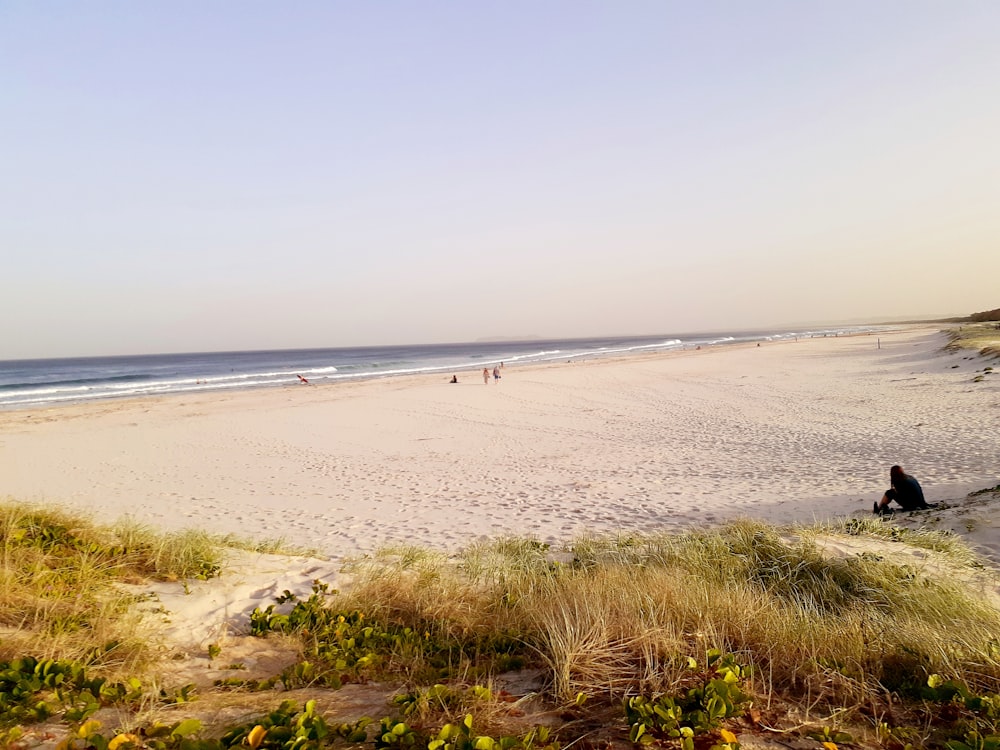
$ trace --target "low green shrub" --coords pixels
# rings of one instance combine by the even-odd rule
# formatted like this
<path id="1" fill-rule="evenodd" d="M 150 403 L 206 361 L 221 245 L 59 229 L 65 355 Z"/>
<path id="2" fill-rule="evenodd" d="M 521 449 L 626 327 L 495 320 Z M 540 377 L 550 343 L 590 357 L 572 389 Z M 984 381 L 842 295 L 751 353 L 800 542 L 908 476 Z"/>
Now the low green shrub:
<path id="1" fill-rule="evenodd" d="M 191 719 L 169 724 L 157 724 L 131 732 L 114 734 L 109 738 L 102 734 L 100 721 L 85 721 L 61 743 L 58 750 L 127 750 L 143 747 L 152 750 L 221 750 L 234 747 L 248 747 L 252 750 L 318 750 L 338 745 L 358 745 L 369 741 L 368 727 L 373 722 L 365 717 L 353 723 L 331 724 L 317 711 L 315 700 L 307 701 L 300 710 L 294 700 L 283 701 L 277 709 L 254 721 L 232 728 L 220 738 L 198 738 L 204 729 L 200 721 Z M 415 727 L 389 717 L 382 718 L 371 742 L 374 750 L 409 748 L 416 750 L 559 750 L 559 744 L 552 732 L 544 727 L 536 727 L 523 734 L 497 737 L 473 732 L 473 715 L 467 714 L 461 722 L 446 724 L 438 730 Z"/>
<path id="2" fill-rule="evenodd" d="M 123 682 L 110 682 L 102 677 L 89 677 L 85 665 L 70 661 L 25 657 L 0 663 L 0 725 L 28 724 L 43 721 L 59 713 L 68 721 L 82 721 L 105 705 L 135 703 L 143 697 L 142 683 L 133 678 Z M 191 690 L 184 689 L 185 698 Z"/>
<path id="3" fill-rule="evenodd" d="M 688 660 L 695 685 L 686 689 L 680 697 L 662 695 L 652 698 L 637 696 L 626 699 L 624 703 L 626 719 L 629 724 L 629 739 L 635 744 L 648 744 L 665 739 L 678 740 L 683 750 L 693 750 L 695 737 L 718 730 L 722 721 L 741 715 L 750 702 L 749 696 L 743 692 L 741 683 L 746 673 L 731 654 L 725 656 L 718 650 L 708 651 L 705 665 L 701 669 L 694 659 Z"/>
<path id="4" fill-rule="evenodd" d="M 282 679 L 287 688 L 316 683 L 336 688 L 346 681 L 356 681 L 381 674 L 404 673 L 420 683 L 453 677 L 459 665 L 475 665 L 474 670 L 466 669 L 466 674 L 517 669 L 524 664 L 525 644 L 519 640 L 501 633 L 473 634 L 463 639 L 450 634 L 438 635 L 434 623 L 426 623 L 422 632 L 406 625 L 369 620 L 363 612 L 338 610 L 328 607 L 329 586 L 316 581 L 311 595 L 304 601 L 287 591 L 277 600 L 277 604 L 294 603 L 288 614 L 277 613 L 273 604 L 262 610 L 257 607 L 250 615 L 250 633 L 259 637 L 271 632 L 296 633 L 303 637 L 305 660 L 283 673 Z"/>

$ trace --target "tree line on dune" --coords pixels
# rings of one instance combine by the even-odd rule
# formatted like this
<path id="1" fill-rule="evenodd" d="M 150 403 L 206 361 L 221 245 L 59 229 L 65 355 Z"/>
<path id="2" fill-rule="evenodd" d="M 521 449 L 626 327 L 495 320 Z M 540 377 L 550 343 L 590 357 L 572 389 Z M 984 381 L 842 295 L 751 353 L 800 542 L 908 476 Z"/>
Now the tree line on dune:
<path id="1" fill-rule="evenodd" d="M 992 310 L 977 312 L 965 317 L 959 317 L 942 319 L 936 322 L 955 323 L 968 323 L 985 322 L 1000 321 L 1000 308 Z M 916 323 L 921 321 L 912 321 Z"/>
<path id="2" fill-rule="evenodd" d="M 1000 308 L 992 310 L 974 313 L 970 315 L 967 319 L 970 323 L 971 322 L 1000 321 Z"/>

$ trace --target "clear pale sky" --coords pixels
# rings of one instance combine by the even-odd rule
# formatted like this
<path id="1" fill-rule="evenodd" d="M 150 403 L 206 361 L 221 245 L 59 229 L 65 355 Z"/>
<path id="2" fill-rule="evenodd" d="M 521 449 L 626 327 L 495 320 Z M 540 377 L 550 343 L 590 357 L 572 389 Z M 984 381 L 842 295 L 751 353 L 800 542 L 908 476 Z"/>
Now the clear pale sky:
<path id="1" fill-rule="evenodd" d="M 0 0 L 0 358 L 455 341 L 526 335 L 557 337 L 729 330 L 810 323 L 961 314 L 1000 307 L 1000 2 L 881 1 L 629 2 L 61 2 Z"/>

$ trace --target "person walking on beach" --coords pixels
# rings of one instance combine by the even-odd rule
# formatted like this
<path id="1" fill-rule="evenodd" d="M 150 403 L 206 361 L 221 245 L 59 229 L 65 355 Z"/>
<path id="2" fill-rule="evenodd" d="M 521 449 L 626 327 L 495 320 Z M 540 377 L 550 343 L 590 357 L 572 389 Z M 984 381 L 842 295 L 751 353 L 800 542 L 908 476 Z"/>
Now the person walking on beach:
<path id="1" fill-rule="evenodd" d="M 484 368 L 483 370 L 483 374 L 484 384 L 488 385 L 489 381 L 489 377 L 490 377 L 488 368 Z"/>
<path id="2" fill-rule="evenodd" d="M 494 380 L 497 384 L 501 376 L 500 375 L 500 371 L 498 366 L 494 366 L 493 371 Z"/>
<path id="3" fill-rule="evenodd" d="M 893 465 L 890 470 L 890 478 L 891 488 L 886 491 L 881 500 L 874 503 L 873 513 L 880 515 L 892 512 L 888 507 L 893 499 L 903 510 L 910 511 L 929 508 L 925 500 L 922 489 L 916 478 L 904 472 L 901 466 Z"/>

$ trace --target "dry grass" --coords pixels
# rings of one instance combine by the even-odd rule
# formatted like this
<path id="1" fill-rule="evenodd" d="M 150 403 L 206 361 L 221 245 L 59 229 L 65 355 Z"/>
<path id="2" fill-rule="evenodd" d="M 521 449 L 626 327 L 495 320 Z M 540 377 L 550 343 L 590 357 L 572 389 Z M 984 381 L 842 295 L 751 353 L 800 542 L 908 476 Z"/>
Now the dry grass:
<path id="1" fill-rule="evenodd" d="M 128 521 L 115 528 L 101 527 L 82 517 L 57 509 L 6 501 L 0 505 L 0 661 L 28 654 L 38 657 L 70 659 L 97 666 L 108 673 L 139 674 L 151 657 L 149 637 L 135 606 L 136 598 L 117 587 L 116 582 L 137 582 L 153 578 L 168 580 L 215 575 L 222 562 L 222 553 L 214 539 L 198 531 L 160 535 Z"/>
<path id="2" fill-rule="evenodd" d="M 961 325 L 948 331 L 950 341 L 947 348 L 954 350 L 974 350 L 987 357 L 1000 357 L 1000 329 L 997 322 L 981 322 Z"/>
<path id="3" fill-rule="evenodd" d="M 754 672 L 746 688 L 761 705 L 776 704 L 837 709 L 882 701 L 888 693 L 911 694 L 935 672 L 984 694 L 1000 692 L 1000 615 L 974 583 L 984 570 L 982 561 L 953 534 L 901 530 L 884 523 L 850 520 L 822 526 L 783 528 L 747 521 L 684 533 L 582 538 L 560 552 L 530 539 L 507 538 L 474 544 L 456 556 L 414 547 L 394 547 L 350 564 L 351 588 L 328 601 L 335 611 L 361 609 L 368 620 L 407 626 L 461 655 L 454 662 L 479 684 L 490 684 L 475 660 L 491 663 L 489 651 L 519 640 L 530 662 L 545 671 L 550 697 L 569 704 L 582 693 L 605 707 L 628 695 L 674 693 L 690 678 L 688 656 L 701 660 L 710 648 L 731 652 Z M 0 661 L 25 654 L 81 661 L 112 675 L 140 675 L 152 655 L 132 597 L 120 593 L 116 581 L 211 575 L 221 563 L 219 540 L 197 532 L 159 535 L 129 521 L 109 530 L 62 512 L 0 502 Z M 445 692 L 420 694 L 413 709 L 421 716 L 444 710 L 504 713 L 502 703 L 486 707 L 472 695 Z M 419 647 L 392 655 L 401 679 L 421 674 Z M 890 550 L 919 551 L 925 563 L 906 565 Z M 824 549 L 832 538 L 841 554 L 833 555 Z"/>
<path id="4" fill-rule="evenodd" d="M 810 535 L 839 533 L 847 540 L 863 535 L 876 542 L 881 528 L 779 530 L 761 523 L 739 522 L 714 530 L 675 534 L 578 540 L 562 561 L 536 542 L 509 539 L 474 546 L 455 559 L 417 550 L 395 550 L 355 566 L 356 584 L 338 605 L 353 606 L 419 628 L 433 622 L 439 633 L 516 632 L 535 651 L 547 670 L 553 694 L 568 701 L 580 692 L 614 698 L 634 693 L 670 691 L 684 674 L 687 656 L 698 657 L 714 646 L 733 653 L 755 668 L 757 694 L 850 704 L 892 691 L 906 691 L 924 685 L 929 674 L 939 673 L 993 693 L 1000 687 L 1000 663 L 995 659 L 1000 616 L 961 576 L 936 575 L 865 552 L 841 558 L 825 557 Z M 937 550 L 945 566 L 962 567 L 977 563 L 976 556 L 956 539 L 915 534 L 896 543 Z"/>

